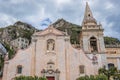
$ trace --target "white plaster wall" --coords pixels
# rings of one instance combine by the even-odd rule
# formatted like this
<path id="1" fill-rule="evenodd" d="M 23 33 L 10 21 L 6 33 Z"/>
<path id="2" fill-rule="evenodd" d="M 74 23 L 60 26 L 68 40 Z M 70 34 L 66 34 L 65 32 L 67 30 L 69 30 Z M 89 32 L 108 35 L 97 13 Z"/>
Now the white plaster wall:
<path id="1" fill-rule="evenodd" d="M 32 46 L 27 49 L 25 50 L 19 50 L 16 54 L 14 58 L 8 61 L 6 62 L 8 62 L 7 73 L 8 74 L 4 73 L 8 76 L 4 76 L 3 74 L 3 80 L 10 80 L 16 76 L 25 75 L 27 76 L 30 75 L 31 61 L 31 56 L 32 48 L 31 50 L 32 47 Z M 17 74 L 17 67 L 18 65 L 22 65 L 23 66 L 23 70 L 22 74 Z"/>
<path id="2" fill-rule="evenodd" d="M 88 37 L 87 36 L 83 36 L 83 47 L 84 51 L 88 51 L 87 52 L 89 51 L 88 46 Z"/>
<path id="3" fill-rule="evenodd" d="M 37 45 L 36 49 L 37 47 L 36 52 L 36 75 L 41 76 L 42 76 L 41 72 L 42 70 L 47 68 L 47 64 L 50 60 L 54 62 L 55 64 L 55 69 L 59 69 L 61 73 L 60 76 L 60 80 L 63 79 L 61 80 L 65 80 L 65 55 L 64 57 L 65 51 L 65 50 L 64 46 L 65 48 L 64 37 L 58 37 L 51 35 L 49 35 L 38 39 L 37 43 L 36 47 Z M 47 46 L 46 41 L 49 39 L 54 39 L 55 41 L 55 53 L 54 54 L 52 53 L 47 53 L 46 46 Z"/>
<path id="4" fill-rule="evenodd" d="M 95 71 L 94 68 L 95 70 L 93 63 L 92 65 L 92 61 L 87 57 L 87 54 L 86 56 L 82 50 L 79 51 L 72 49 L 70 53 L 70 77 L 71 79 L 69 80 L 77 80 L 75 79 L 83 75 L 92 75 L 97 73 L 95 72 L 93 71 Z M 79 66 L 82 65 L 86 66 L 85 67 L 85 74 L 80 74 L 79 70 Z M 72 55 L 72 56 L 71 57 L 71 55 Z"/>
<path id="5" fill-rule="evenodd" d="M 43 69 L 47 69 L 47 64 L 51 59 L 55 64 L 55 69 L 59 69 L 60 71 L 60 75 L 59 79 L 62 80 L 75 80 L 80 76 L 81 76 L 79 71 L 79 67 L 80 65 L 84 65 L 85 67 L 85 74 L 87 75 L 91 75 L 96 73 L 95 71 L 96 67 L 92 64 L 92 62 L 83 51 L 84 50 L 77 50 L 72 47 L 69 41 L 70 40 L 65 41 L 66 37 L 64 36 L 47 35 L 45 36 L 37 37 L 36 48 L 36 53 L 35 50 L 35 44 L 33 43 L 28 49 L 24 50 L 22 50 L 18 51 L 17 55 L 11 60 L 7 61 L 9 62 L 8 66 L 8 70 L 7 79 L 3 79 L 5 80 L 9 80 L 14 77 L 20 75 L 16 75 L 16 66 L 19 65 L 23 65 L 23 74 L 21 75 L 31 76 L 31 66 L 33 66 L 32 60 L 33 56 L 32 53 L 35 53 L 35 75 L 40 76 L 42 76 L 41 72 Z M 49 39 L 54 39 L 55 41 L 55 54 L 49 53 L 47 53 L 46 48 L 46 41 Z M 85 40 L 87 40 L 86 38 Z M 86 44 L 85 42 L 84 44 Z"/>

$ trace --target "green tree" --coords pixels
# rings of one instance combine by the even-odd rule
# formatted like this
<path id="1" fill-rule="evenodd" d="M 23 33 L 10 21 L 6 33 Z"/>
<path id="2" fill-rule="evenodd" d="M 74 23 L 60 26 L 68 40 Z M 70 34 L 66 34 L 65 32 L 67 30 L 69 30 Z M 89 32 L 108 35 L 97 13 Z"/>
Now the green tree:
<path id="1" fill-rule="evenodd" d="M 114 80 L 120 80 L 120 74 L 115 74 L 113 77 Z"/>
<path id="2" fill-rule="evenodd" d="M 104 41 L 106 45 L 113 45 L 120 44 L 120 40 L 116 38 L 106 36 L 105 38 L 104 36 Z"/>
<path id="3" fill-rule="evenodd" d="M 15 51 L 14 50 L 10 48 L 10 45 L 4 42 L 3 44 L 7 51 L 9 55 L 9 59 L 11 59 L 15 53 Z M 0 55 L 0 77 L 2 77 L 3 68 L 4 64 L 4 56 L 2 55 Z"/>
<path id="4" fill-rule="evenodd" d="M 10 45 L 4 42 L 4 44 L 3 44 L 8 52 L 9 56 L 8 54 L 9 58 L 10 59 L 14 56 L 15 52 L 14 49 L 10 48 Z"/>
<path id="5" fill-rule="evenodd" d="M 110 77 L 114 76 L 117 72 L 117 68 L 115 67 L 111 67 L 111 68 L 107 70 L 106 68 L 101 68 L 98 70 L 99 74 L 106 75 L 108 79 L 109 80 L 110 78 Z"/>
<path id="6" fill-rule="evenodd" d="M 96 80 L 109 80 L 106 75 L 100 74 L 101 75 L 97 75 L 95 79 Z"/>
<path id="7" fill-rule="evenodd" d="M 90 74 L 90 79 L 88 80 L 95 80 L 95 76 L 91 75 Z"/>

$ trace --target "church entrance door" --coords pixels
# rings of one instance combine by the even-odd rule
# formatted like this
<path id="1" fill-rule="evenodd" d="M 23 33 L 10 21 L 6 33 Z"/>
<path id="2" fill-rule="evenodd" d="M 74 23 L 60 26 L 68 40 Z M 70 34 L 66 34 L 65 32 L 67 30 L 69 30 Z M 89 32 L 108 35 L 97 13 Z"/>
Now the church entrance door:
<path id="1" fill-rule="evenodd" d="M 53 77 L 47 77 L 47 80 L 55 80 L 55 78 Z"/>

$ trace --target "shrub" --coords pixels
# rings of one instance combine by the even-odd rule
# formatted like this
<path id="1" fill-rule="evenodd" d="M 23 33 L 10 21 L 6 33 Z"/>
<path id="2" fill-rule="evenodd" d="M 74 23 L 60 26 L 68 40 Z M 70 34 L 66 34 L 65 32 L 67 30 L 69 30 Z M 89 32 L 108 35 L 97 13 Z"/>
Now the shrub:
<path id="1" fill-rule="evenodd" d="M 20 77 L 15 77 L 14 80 L 47 80 L 47 79 L 43 77 L 39 77 L 35 76 L 34 77 L 30 76 L 18 76 Z"/>
<path id="2" fill-rule="evenodd" d="M 114 76 L 113 74 L 113 79 L 116 80 L 120 80 L 120 74 L 115 74 Z"/>
<path id="3" fill-rule="evenodd" d="M 111 79 L 109 78 L 113 76 L 118 72 L 116 67 L 112 67 L 107 70 L 106 68 L 100 68 L 98 72 L 100 73 L 98 74 L 102 74 L 107 76 L 108 80 Z"/>
<path id="4" fill-rule="evenodd" d="M 108 80 L 108 79 L 106 75 L 100 74 L 101 75 L 92 76 L 94 75 L 88 76 L 83 76 L 78 78 L 77 80 Z"/>
<path id="5" fill-rule="evenodd" d="M 108 80 L 107 76 L 106 76 L 102 74 L 96 76 L 96 80 Z"/>

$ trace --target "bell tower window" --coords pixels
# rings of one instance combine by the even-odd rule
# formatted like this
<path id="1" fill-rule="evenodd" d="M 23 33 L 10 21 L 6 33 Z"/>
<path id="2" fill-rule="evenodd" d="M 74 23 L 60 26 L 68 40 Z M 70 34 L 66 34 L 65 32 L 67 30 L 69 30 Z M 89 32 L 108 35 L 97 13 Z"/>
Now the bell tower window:
<path id="1" fill-rule="evenodd" d="M 97 39 L 95 37 L 91 37 L 90 40 L 90 46 L 91 52 L 98 52 L 97 43 Z"/>
<path id="2" fill-rule="evenodd" d="M 87 15 L 90 17 L 90 14 Z"/>

